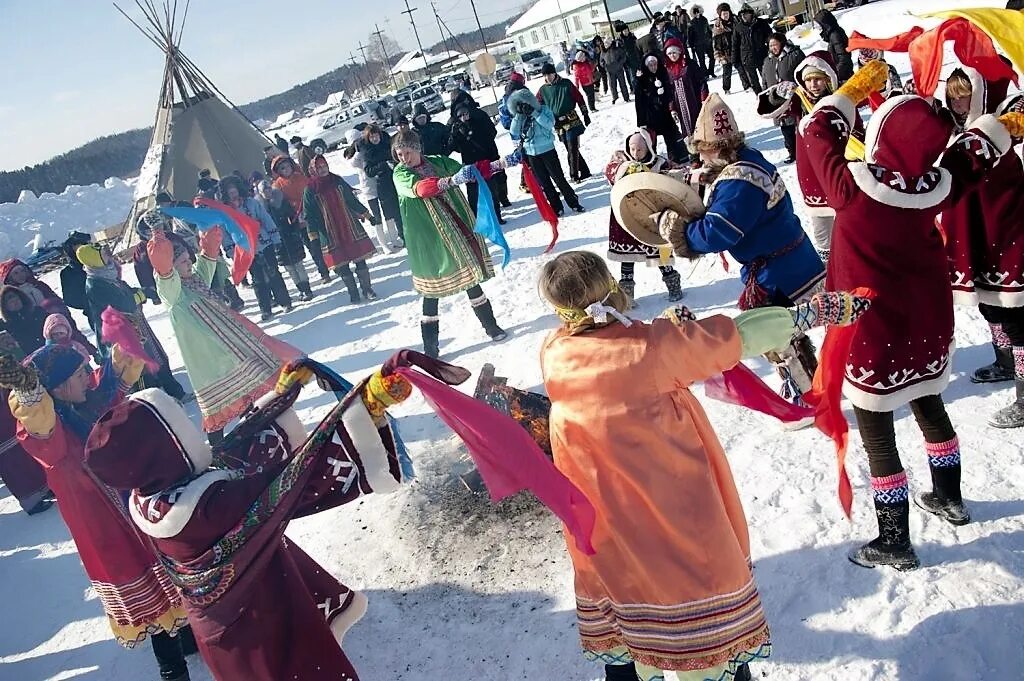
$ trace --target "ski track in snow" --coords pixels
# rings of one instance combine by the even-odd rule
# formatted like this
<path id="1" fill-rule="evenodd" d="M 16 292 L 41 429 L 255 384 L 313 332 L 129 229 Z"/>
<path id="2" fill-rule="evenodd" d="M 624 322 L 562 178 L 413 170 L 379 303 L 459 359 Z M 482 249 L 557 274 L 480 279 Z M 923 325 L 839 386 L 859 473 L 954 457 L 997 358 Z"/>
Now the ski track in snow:
<path id="1" fill-rule="evenodd" d="M 755 574 L 773 632 L 774 657 L 753 667 L 755 676 L 783 681 L 930 681 L 1020 678 L 1024 667 L 1024 482 L 1020 474 L 1024 433 L 997 431 L 984 425 L 988 414 L 1011 399 L 1011 389 L 971 385 L 966 376 L 991 356 L 987 327 L 975 309 L 958 308 L 953 380 L 944 394 L 964 449 L 963 489 L 975 522 L 957 529 L 913 507 L 910 528 L 924 567 L 910 574 L 857 568 L 846 561 L 846 551 L 875 535 L 865 455 L 855 434 L 847 461 L 856 495 L 853 523 L 844 520 L 837 500 L 835 461 L 830 443 L 816 431 L 785 432 L 765 417 L 709 400 L 702 400 L 727 452 L 749 520 Z M 344 582 L 369 594 L 370 611 L 346 637 L 345 648 L 366 681 L 430 679 L 599 679 L 604 671 L 578 654 L 571 569 L 557 522 L 533 500 L 521 495 L 495 506 L 464 491 L 451 472 L 463 454 L 458 443 L 417 395 L 394 410 L 417 467 L 418 480 L 393 495 L 377 496 L 292 523 L 287 534 Z M 0 681 L 76 679 L 116 681 L 157 677 L 149 648 L 127 652 L 115 645 L 57 511 L 28 518 L 8 494 L 0 500 L 0 599 L 6 613 L 0 638 Z M 515 259 L 485 287 L 500 322 L 512 335 L 503 345 L 490 344 L 463 295 L 444 300 L 440 308 L 443 357 L 476 372 L 489 361 L 518 388 L 540 387 L 539 347 L 557 320 L 537 297 L 535 282 L 550 235 L 510 173 L 514 205 L 506 231 Z M 353 380 L 367 374 L 400 347 L 419 347 L 419 304 L 402 255 L 379 256 L 370 264 L 380 301 L 350 307 L 340 281 L 317 288 L 318 298 L 271 322 L 268 329 Z M 582 248 L 604 254 L 608 189 L 599 171 L 633 127 L 632 107 L 603 100 L 585 139 L 585 154 L 596 176 L 578 188 L 588 213 L 563 219 L 558 252 Z M 741 283 L 712 257 L 695 263 L 678 262 L 688 292 L 684 302 L 699 315 L 734 312 Z M 998 4 L 994 2 L 888 0 L 841 15 L 844 26 L 872 35 L 891 34 L 915 23 L 905 9 Z M 727 96 L 752 144 L 777 163 L 785 156 L 780 134 L 755 116 L 750 92 Z M 929 475 L 921 436 L 907 408 L 897 412 L 897 436 L 914 492 L 927 488 Z M 637 269 L 638 316 L 653 317 L 668 305 L 657 269 Z M 166 315 L 159 306 L 147 310 L 183 383 L 185 378 Z M 310 426 L 324 414 L 332 398 L 310 388 L 297 407 Z M 793 196 L 800 197 L 793 165 L 780 169 Z M 211 680 L 199 659 L 191 658 L 192 679 Z M 763 377 L 772 374 L 763 361 L 751 363 Z M 892 58 L 904 75 L 910 71 L 906 59 Z M 253 314 L 252 290 L 242 289 Z M 796 37 L 807 45 L 815 35 Z"/>

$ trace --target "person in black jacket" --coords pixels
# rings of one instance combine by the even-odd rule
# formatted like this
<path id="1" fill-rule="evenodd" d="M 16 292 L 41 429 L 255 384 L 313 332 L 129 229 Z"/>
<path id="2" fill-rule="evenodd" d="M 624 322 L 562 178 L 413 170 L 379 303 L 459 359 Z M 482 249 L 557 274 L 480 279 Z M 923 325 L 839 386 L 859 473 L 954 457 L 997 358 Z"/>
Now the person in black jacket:
<path id="1" fill-rule="evenodd" d="M 630 86 L 635 88 L 636 78 L 641 65 L 641 55 L 639 51 L 637 38 L 625 22 L 617 21 L 614 26 L 615 31 L 618 36 L 626 55 L 626 69 L 630 82 Z"/>
<path id="2" fill-rule="evenodd" d="M 853 76 L 852 58 L 847 49 L 849 42 L 848 35 L 831 12 L 827 10 L 821 10 L 815 15 L 814 20 L 821 28 L 821 38 L 826 44 L 836 66 L 836 70 L 840 85 Z"/>
<path id="3" fill-rule="evenodd" d="M 432 121 L 431 117 L 422 103 L 418 103 L 413 112 L 413 126 L 420 138 L 423 148 L 422 154 L 427 155 L 448 156 L 452 150 L 449 144 L 449 130 L 444 124 Z"/>
<path id="4" fill-rule="evenodd" d="M 635 94 L 635 102 L 638 127 L 646 128 L 650 133 L 656 151 L 656 136 L 662 136 L 665 140 L 668 156 L 673 162 L 682 163 L 689 159 L 683 150 L 681 134 L 672 115 L 671 107 L 675 97 L 675 93 L 671 78 L 659 54 L 652 53 L 645 56 L 644 65 L 637 79 Z"/>
<path id="5" fill-rule="evenodd" d="M 305 245 L 301 235 L 304 230 L 295 209 L 280 190 L 273 187 L 270 180 L 264 179 L 257 185 L 255 198 L 262 203 L 276 224 L 281 237 L 281 243 L 274 245 L 277 263 L 286 270 L 299 292 L 301 301 L 311 301 L 314 297 L 304 265 L 305 253 Z"/>
<path id="6" fill-rule="evenodd" d="M 390 136 L 376 124 L 370 124 L 363 130 L 362 137 L 356 143 L 356 149 L 362 156 L 364 163 L 364 171 L 367 176 L 377 180 L 377 199 L 380 205 L 384 220 L 393 220 L 400 237 L 404 240 L 404 230 L 400 212 L 398 198 L 393 179 L 393 162 Z"/>
<path id="7" fill-rule="evenodd" d="M 689 45 L 702 69 L 707 73 L 709 78 L 715 77 L 713 38 L 709 21 L 703 14 L 703 8 L 699 5 L 694 5 L 691 9 L 691 15 L 688 32 Z"/>
<path id="8" fill-rule="evenodd" d="M 722 66 L 723 72 L 722 79 L 723 89 L 726 94 L 731 92 L 732 77 L 734 62 L 733 37 L 736 22 L 729 4 L 723 2 L 717 6 L 717 16 L 712 31 L 713 49 L 716 59 Z M 737 67 L 738 74 L 745 90 L 750 88 L 746 73 L 742 67 Z"/>
<path id="9" fill-rule="evenodd" d="M 753 88 L 755 96 L 759 95 L 762 90 L 760 75 L 761 68 L 768 53 L 768 41 L 773 32 L 770 24 L 765 20 L 758 17 L 750 5 L 744 3 L 738 14 L 739 21 L 734 25 L 733 40 L 733 61 L 746 77 L 749 86 Z"/>
<path id="10" fill-rule="evenodd" d="M 500 158 L 496 143 L 497 131 L 489 116 L 479 108 L 473 108 L 465 104 L 457 108 L 451 130 L 449 145 L 452 149 L 460 154 L 463 165 L 470 165 L 482 160 L 494 161 Z M 510 205 L 507 194 L 507 177 L 503 171 L 497 171 L 486 181 L 492 195 L 494 209 L 500 224 L 506 224 L 501 212 L 501 207 Z M 472 209 L 476 211 L 478 196 L 478 186 L 476 182 L 471 182 L 466 185 L 469 204 Z"/>

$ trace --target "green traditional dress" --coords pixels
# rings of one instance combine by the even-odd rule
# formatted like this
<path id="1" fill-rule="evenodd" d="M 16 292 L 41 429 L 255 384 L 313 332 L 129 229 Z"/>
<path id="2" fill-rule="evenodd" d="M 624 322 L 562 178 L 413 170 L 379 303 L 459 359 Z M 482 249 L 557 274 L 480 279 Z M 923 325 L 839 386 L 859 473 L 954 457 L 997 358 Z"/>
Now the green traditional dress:
<path id="1" fill-rule="evenodd" d="M 286 363 L 303 355 L 299 350 L 267 334 L 246 318 L 226 306 L 210 292 L 209 285 L 213 278 L 217 262 L 201 255 L 197 259 L 192 276 L 182 280 L 174 269 L 168 277 L 156 276 L 156 286 L 160 298 L 169 309 L 169 315 L 187 373 L 192 384 L 201 412 L 203 429 L 207 432 L 221 430 L 232 419 L 240 415 L 256 400 L 274 388 L 281 368 Z"/>
<path id="2" fill-rule="evenodd" d="M 452 158 L 439 156 L 425 156 L 420 166 L 413 169 L 401 163 L 395 168 L 393 178 L 398 195 L 409 261 L 415 289 L 426 298 L 440 298 L 463 292 L 493 277 L 494 271 L 492 261 L 483 238 L 473 232 L 475 216 L 461 190 L 454 186 L 440 196 L 425 199 L 417 197 L 414 188 L 417 182 L 428 177 L 448 177 L 459 171 L 463 165 Z"/>

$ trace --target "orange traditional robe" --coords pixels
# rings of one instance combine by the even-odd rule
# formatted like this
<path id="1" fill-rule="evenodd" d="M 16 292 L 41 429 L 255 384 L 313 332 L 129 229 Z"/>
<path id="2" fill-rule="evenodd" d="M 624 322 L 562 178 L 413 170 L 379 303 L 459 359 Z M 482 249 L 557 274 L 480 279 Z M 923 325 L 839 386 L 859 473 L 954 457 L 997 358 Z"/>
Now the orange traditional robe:
<path id="1" fill-rule="evenodd" d="M 625 647 L 636 662 L 666 670 L 698 670 L 769 655 L 769 631 L 751 572 L 746 520 L 726 456 L 702 408 L 688 386 L 736 365 L 741 359 L 741 339 L 733 321 L 723 316 L 677 324 L 665 318 L 626 327 L 618 323 L 573 336 L 562 330 L 548 339 L 541 354 L 544 382 L 551 401 L 550 432 L 555 464 L 593 503 L 598 513 L 593 539 L 596 555 L 586 556 L 566 537 L 576 575 L 577 612 L 583 649 L 597 655 Z"/>

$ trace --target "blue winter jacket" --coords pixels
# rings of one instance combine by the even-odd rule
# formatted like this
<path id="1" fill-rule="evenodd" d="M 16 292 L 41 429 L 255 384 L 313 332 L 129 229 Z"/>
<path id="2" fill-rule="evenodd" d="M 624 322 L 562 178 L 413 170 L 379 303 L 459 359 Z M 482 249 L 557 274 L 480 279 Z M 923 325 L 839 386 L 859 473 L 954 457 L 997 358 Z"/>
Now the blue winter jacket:
<path id="1" fill-rule="evenodd" d="M 525 153 L 533 157 L 550 151 L 555 150 L 554 115 L 547 106 L 541 105 L 539 109 L 535 108 L 530 117 L 532 121 L 527 126 L 527 116 L 516 113 L 511 124 L 510 135 L 514 141 L 522 140 Z M 523 133 L 524 127 L 528 128 L 524 138 Z"/>
<path id="2" fill-rule="evenodd" d="M 498 110 L 499 122 L 505 130 L 510 130 L 513 116 L 507 105 L 508 96 L 503 96 L 499 103 Z"/>
<path id="3" fill-rule="evenodd" d="M 825 268 L 793 209 L 792 199 L 775 167 L 756 150 L 744 146 L 739 153 L 739 161 L 727 167 L 710 187 L 706 216 L 687 224 L 686 234 L 689 247 L 697 253 L 715 253 L 727 251 L 742 265 L 742 277 L 745 282 L 751 266 L 760 258 L 767 258 L 766 264 L 756 273 L 756 280 L 769 294 L 773 304 L 785 304 L 797 301 L 825 277 Z"/>

